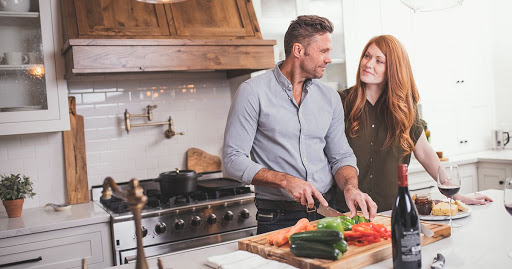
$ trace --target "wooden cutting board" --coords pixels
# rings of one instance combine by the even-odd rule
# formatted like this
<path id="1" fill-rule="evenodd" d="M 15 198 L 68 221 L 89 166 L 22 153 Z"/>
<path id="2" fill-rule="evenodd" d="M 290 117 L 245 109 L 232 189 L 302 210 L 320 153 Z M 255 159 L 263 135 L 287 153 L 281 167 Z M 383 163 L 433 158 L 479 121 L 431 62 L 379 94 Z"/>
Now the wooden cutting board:
<path id="1" fill-rule="evenodd" d="M 72 204 L 85 203 L 89 202 L 89 194 L 87 173 L 86 156 L 84 129 L 84 118 L 76 113 L 76 106 L 75 97 L 68 97 L 70 125 L 70 130 L 63 132 L 64 155 L 66 175 L 67 199 L 67 204 Z"/>
<path id="2" fill-rule="evenodd" d="M 321 259 L 313 259 L 297 257 L 291 253 L 288 246 L 278 247 L 267 244 L 266 239 L 270 233 L 258 235 L 239 240 L 238 243 L 238 249 L 245 250 L 257 254 L 265 258 L 283 262 L 299 268 L 318 269 L 333 268 L 359 268 L 373 264 L 392 257 L 391 238 L 380 242 L 364 246 L 354 246 L 350 245 L 348 251 L 344 253 L 341 259 L 336 261 Z M 426 245 L 445 238 L 451 236 L 451 231 L 449 225 L 421 221 L 424 225 L 435 233 L 432 237 L 425 237 L 422 233 L 421 237 L 422 245 Z M 391 225 L 391 216 L 377 215 L 373 222 L 383 224 L 389 229 Z M 318 221 L 311 222 L 316 226 Z"/>
<path id="3" fill-rule="evenodd" d="M 219 156 L 212 155 L 202 150 L 195 148 L 191 148 L 187 150 L 187 169 L 193 170 L 197 173 L 207 172 L 220 171 L 221 169 L 221 160 Z"/>

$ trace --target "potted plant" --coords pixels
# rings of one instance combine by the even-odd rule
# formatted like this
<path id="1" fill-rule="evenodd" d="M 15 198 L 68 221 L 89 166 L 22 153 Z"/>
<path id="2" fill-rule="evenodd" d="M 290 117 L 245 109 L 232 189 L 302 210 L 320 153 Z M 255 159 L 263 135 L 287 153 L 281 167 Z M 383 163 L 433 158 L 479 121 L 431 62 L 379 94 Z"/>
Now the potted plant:
<path id="1" fill-rule="evenodd" d="M 9 176 L 1 175 L 0 184 L 0 197 L 9 217 L 9 218 L 13 218 L 20 217 L 21 215 L 23 203 L 25 198 L 29 197 L 30 198 L 35 195 L 30 178 L 24 175 L 16 174 L 10 174 Z"/>

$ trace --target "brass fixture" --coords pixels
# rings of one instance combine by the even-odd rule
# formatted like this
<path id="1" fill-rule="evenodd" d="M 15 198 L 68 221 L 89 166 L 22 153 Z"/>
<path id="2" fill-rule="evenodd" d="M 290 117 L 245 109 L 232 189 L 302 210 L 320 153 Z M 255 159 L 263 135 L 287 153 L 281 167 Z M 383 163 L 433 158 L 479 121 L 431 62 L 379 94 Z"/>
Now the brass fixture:
<path id="1" fill-rule="evenodd" d="M 169 125 L 169 127 L 165 132 L 165 137 L 169 139 L 176 135 L 184 135 L 184 132 L 175 132 L 174 129 L 174 123 L 172 118 L 170 116 L 168 121 Z"/>
<path id="2" fill-rule="evenodd" d="M 129 184 L 130 188 L 129 190 L 120 190 L 118 186 L 111 177 L 106 177 L 103 184 L 103 189 L 101 199 L 106 200 L 111 199 L 112 194 L 117 197 L 122 199 L 127 202 L 132 212 L 134 219 L 136 233 L 135 233 L 137 240 L 137 254 L 136 269 L 148 269 L 147 259 L 146 259 L 142 242 L 143 235 L 142 237 L 141 213 L 143 208 L 147 201 L 147 196 L 143 194 L 143 188 L 139 186 L 139 181 L 135 178 L 130 180 Z M 164 267 L 160 257 L 158 260 L 158 268 L 163 269 Z M 83 259 L 82 268 L 84 268 L 85 259 L 84 261 Z"/>
<path id="3" fill-rule="evenodd" d="M 156 105 L 152 106 L 148 104 L 146 114 L 130 114 L 126 108 L 124 115 L 125 125 L 125 129 L 129 135 L 131 128 L 136 127 L 156 126 L 161 125 L 168 125 L 168 129 L 165 132 L 165 137 L 169 139 L 176 135 L 184 135 L 184 132 L 174 132 L 174 123 L 172 117 L 169 117 L 168 121 L 160 122 L 156 122 L 137 124 L 132 124 L 129 120 L 133 117 L 147 117 L 149 121 L 153 121 L 153 115 L 152 110 L 158 107 Z"/>

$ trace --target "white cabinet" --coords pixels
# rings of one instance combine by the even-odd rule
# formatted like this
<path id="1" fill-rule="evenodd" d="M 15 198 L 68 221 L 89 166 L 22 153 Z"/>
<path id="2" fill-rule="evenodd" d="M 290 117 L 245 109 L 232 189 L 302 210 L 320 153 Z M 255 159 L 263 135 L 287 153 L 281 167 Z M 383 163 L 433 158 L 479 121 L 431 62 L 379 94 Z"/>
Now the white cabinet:
<path id="1" fill-rule="evenodd" d="M 416 194 L 425 194 L 429 193 L 431 194 L 437 190 L 437 185 L 433 178 L 425 171 L 421 171 L 423 172 L 417 172 L 408 174 L 408 182 L 409 188 L 411 195 Z"/>
<path id="2" fill-rule="evenodd" d="M 478 190 L 495 189 L 504 189 L 504 182 L 506 177 L 512 177 L 512 164 L 487 163 L 480 162 L 478 166 Z"/>
<path id="3" fill-rule="evenodd" d="M 465 194 L 472 193 L 478 191 L 478 178 L 477 165 L 474 163 L 471 164 L 459 165 L 459 171 L 461 179 L 461 188 L 459 192 L 459 194 Z"/>
<path id="4" fill-rule="evenodd" d="M 299 15 L 307 15 L 314 14 L 328 18 L 334 25 L 334 31 L 332 35 L 332 41 L 333 49 L 331 53 L 332 63 L 328 65 L 321 81 L 327 84 L 336 90 L 347 88 L 346 78 L 344 36 L 342 6 L 342 0 L 253 0 L 253 4 L 262 33 L 263 39 L 273 39 L 277 41 L 277 45 L 274 48 L 275 61 L 285 60 L 284 43 L 284 36 L 291 21 L 295 19 Z"/>
<path id="5" fill-rule="evenodd" d="M 63 79 L 64 69 L 64 63 L 60 53 L 61 37 L 60 6 L 57 0 L 43 0 L 37 1 L 23 0 L 17 2 L 30 2 L 29 9 L 12 11 L 0 9 L 0 74 L 0 135 L 43 132 L 69 130 L 69 116 L 67 98 L 67 82 Z M 7 7 L 16 1 L 6 1 Z"/>
<path id="6" fill-rule="evenodd" d="M 13 237 L 0 240 L 0 267 L 7 268 L 81 268 L 82 258 L 85 258 L 89 268 L 103 268 L 113 266 L 112 253 L 112 249 L 109 230 L 109 223 L 100 223 L 96 224 L 76 227 L 72 228 Z"/>

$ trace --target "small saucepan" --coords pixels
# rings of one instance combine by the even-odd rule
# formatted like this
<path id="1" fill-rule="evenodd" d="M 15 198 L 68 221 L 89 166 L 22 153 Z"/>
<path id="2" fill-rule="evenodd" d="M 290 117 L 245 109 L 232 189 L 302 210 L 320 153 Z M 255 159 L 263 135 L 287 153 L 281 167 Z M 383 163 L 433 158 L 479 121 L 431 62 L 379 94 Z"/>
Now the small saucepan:
<path id="1" fill-rule="evenodd" d="M 186 194 L 197 190 L 197 178 L 203 175 L 197 173 L 193 170 L 180 170 L 176 167 L 175 171 L 170 171 L 161 173 L 157 179 L 154 179 L 154 181 L 159 182 L 161 194 L 171 197 L 180 194 Z"/>

